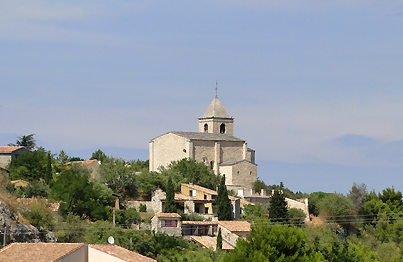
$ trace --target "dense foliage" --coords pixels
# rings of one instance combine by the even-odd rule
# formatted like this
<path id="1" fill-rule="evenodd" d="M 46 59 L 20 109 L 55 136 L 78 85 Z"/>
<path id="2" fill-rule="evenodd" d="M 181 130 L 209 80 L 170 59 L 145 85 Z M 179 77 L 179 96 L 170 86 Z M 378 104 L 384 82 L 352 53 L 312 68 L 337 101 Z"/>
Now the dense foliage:
<path id="1" fill-rule="evenodd" d="M 216 207 L 217 211 L 218 220 L 231 220 L 233 219 L 232 212 L 232 207 L 230 199 L 228 198 L 228 194 L 227 189 L 225 183 L 225 176 L 223 176 L 222 175 L 220 184 L 217 191 Z"/>

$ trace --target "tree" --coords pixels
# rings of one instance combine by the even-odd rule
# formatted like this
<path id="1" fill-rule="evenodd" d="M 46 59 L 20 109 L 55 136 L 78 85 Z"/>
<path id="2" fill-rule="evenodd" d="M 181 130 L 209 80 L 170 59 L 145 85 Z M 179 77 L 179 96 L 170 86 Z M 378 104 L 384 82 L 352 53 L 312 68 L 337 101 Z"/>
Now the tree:
<path id="1" fill-rule="evenodd" d="M 222 176 L 220 184 L 217 191 L 216 207 L 217 209 L 218 220 L 232 220 L 232 213 L 231 209 L 232 207 L 230 199 L 228 198 L 228 194 L 227 189 L 225 183 L 225 176 Z"/>
<path id="2" fill-rule="evenodd" d="M 10 173 L 10 179 L 15 180 L 21 179 L 30 182 L 34 180 L 39 180 L 40 178 L 44 178 L 46 172 L 47 160 L 47 153 L 44 148 L 41 147 L 31 153 L 26 153 L 22 154 L 17 158 L 12 159 L 8 166 Z"/>
<path id="3" fill-rule="evenodd" d="M 266 211 L 260 204 L 256 203 L 255 205 L 245 205 L 243 214 L 242 219 L 249 220 L 254 220 L 258 218 L 264 218 L 264 216 L 267 212 Z"/>
<path id="4" fill-rule="evenodd" d="M 50 184 L 52 180 L 52 170 L 51 159 L 50 152 L 48 152 L 47 163 L 45 176 L 45 180 L 46 184 Z"/>
<path id="5" fill-rule="evenodd" d="M 269 218 L 270 218 L 272 222 L 277 222 L 284 223 L 288 221 L 288 215 L 287 202 L 286 202 L 284 194 L 283 194 L 278 190 L 274 190 L 274 194 L 272 195 L 270 199 L 269 214 Z"/>
<path id="6" fill-rule="evenodd" d="M 222 250 L 222 238 L 221 227 L 218 232 L 217 238 L 216 249 L 217 250 Z"/>
<path id="7" fill-rule="evenodd" d="M 31 134 L 29 135 L 24 135 L 18 138 L 16 142 L 16 144 L 11 143 L 7 145 L 10 146 L 23 146 L 30 150 L 34 149 L 36 146 L 36 140 L 34 139 L 34 135 L 36 134 Z"/>
<path id="8" fill-rule="evenodd" d="M 126 164 L 125 160 L 111 157 L 104 156 L 102 164 L 98 170 L 102 180 L 104 182 L 116 193 L 123 193 L 130 197 L 135 197 L 137 194 L 137 189 L 138 185 L 136 182 L 135 173 L 131 167 Z"/>
<path id="9" fill-rule="evenodd" d="M 264 220 L 254 222 L 256 223 L 251 226 L 251 231 L 246 241 L 245 239 L 239 238 L 236 246 L 232 252 L 223 258 L 223 262 L 242 261 L 295 261 L 325 261 L 321 253 L 317 253 L 307 247 L 307 237 L 301 228 L 276 225 L 272 226 L 264 222 Z"/>
<path id="10" fill-rule="evenodd" d="M 353 214 L 358 214 L 358 213 L 362 206 L 364 201 L 364 198 L 367 193 L 367 189 L 365 184 L 360 184 L 358 185 L 354 182 L 352 187 L 350 191 L 349 190 L 348 199 L 349 197 L 353 204 Z"/>
<path id="11" fill-rule="evenodd" d="M 164 210 L 164 213 L 176 213 L 177 211 L 175 199 L 174 200 L 175 195 L 174 188 L 171 178 L 169 176 L 168 181 L 168 183 L 166 193 L 166 198 Z"/>
<path id="12" fill-rule="evenodd" d="M 70 213 L 95 220 L 108 218 L 105 206 L 113 204 L 112 191 L 102 184 L 101 183 L 97 184 L 91 181 L 90 180 L 90 171 L 86 168 L 78 164 L 74 164 L 70 167 L 62 171 L 57 179 L 54 183 L 51 189 L 52 196 L 58 201 L 63 201 L 60 205 L 63 214 L 67 215 Z M 109 194 L 110 195 L 104 195 L 104 193 Z"/>
<path id="13" fill-rule="evenodd" d="M 173 183 L 177 184 L 184 183 L 191 183 L 214 190 L 216 189 L 220 181 L 218 176 L 217 176 L 204 164 L 188 158 L 185 158 L 179 161 L 173 161 L 167 168 L 161 167 L 159 171 L 162 175 L 166 177 L 171 176 Z"/>
<path id="14" fill-rule="evenodd" d="M 90 159 L 90 160 L 94 160 L 95 159 L 99 161 L 101 161 L 101 164 L 107 156 L 105 154 L 102 150 L 99 149 L 93 153 Z"/>

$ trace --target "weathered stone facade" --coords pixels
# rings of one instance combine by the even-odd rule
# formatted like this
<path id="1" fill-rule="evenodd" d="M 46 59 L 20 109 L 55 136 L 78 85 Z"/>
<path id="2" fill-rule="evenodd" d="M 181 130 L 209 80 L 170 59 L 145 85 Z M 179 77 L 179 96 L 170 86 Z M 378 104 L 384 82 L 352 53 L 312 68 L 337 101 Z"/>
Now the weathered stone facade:
<path id="1" fill-rule="evenodd" d="M 15 159 L 17 158 L 22 154 L 27 153 L 31 153 L 31 151 L 21 146 L 4 146 L 0 147 L 0 167 L 6 168 L 5 167 L 12 161 L 10 160 Z"/>
<path id="2" fill-rule="evenodd" d="M 175 213 L 158 213 L 154 215 L 155 216 L 151 219 L 151 223 L 152 231 L 154 231 L 160 233 L 166 233 L 167 235 L 179 237 L 182 236 L 181 222 L 180 215 L 179 215 Z"/>
<path id="3" fill-rule="evenodd" d="M 216 96 L 201 119 L 199 117 L 199 132 L 182 132 L 172 131 L 151 140 L 149 146 L 150 171 L 158 171 L 159 166 L 167 166 L 173 161 L 178 161 L 184 158 L 189 158 L 205 164 L 216 174 L 226 174 L 226 186 L 241 186 L 246 189 L 250 189 L 257 178 L 257 166 L 255 162 L 255 151 L 249 148 L 244 140 L 237 138 L 233 136 L 234 124 L 234 119 L 228 116 L 226 111 Z"/>

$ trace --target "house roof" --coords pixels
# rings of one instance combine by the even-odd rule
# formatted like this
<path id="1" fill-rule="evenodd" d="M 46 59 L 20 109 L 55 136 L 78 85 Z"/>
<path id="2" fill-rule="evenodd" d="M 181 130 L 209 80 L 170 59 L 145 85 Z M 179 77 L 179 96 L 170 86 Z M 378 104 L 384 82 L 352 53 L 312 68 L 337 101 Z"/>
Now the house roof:
<path id="1" fill-rule="evenodd" d="M 181 216 L 179 214 L 175 213 L 158 213 L 154 214 L 155 217 L 170 218 L 176 218 L 174 217 L 180 218 Z"/>
<path id="2" fill-rule="evenodd" d="M 127 262 L 137 262 L 144 261 L 146 262 L 157 261 L 153 259 L 131 251 L 116 245 L 100 244 L 89 244 L 88 246 L 95 249 L 103 252 Z"/>
<path id="3" fill-rule="evenodd" d="M 82 247 L 87 246 L 108 254 L 127 262 L 138 262 L 143 261 L 150 262 L 155 260 L 136 253 L 115 245 L 102 245 L 94 244 L 86 245 L 83 243 L 13 243 L 0 250 L 0 261 L 7 261 L 30 262 L 34 261 L 39 262 L 50 262 L 57 261 L 70 254 Z"/>
<path id="4" fill-rule="evenodd" d="M 213 195 L 217 195 L 217 192 L 213 190 L 206 188 L 193 184 L 187 184 L 183 183 L 180 185 L 196 190 L 201 191 L 201 192 Z"/>
<path id="5" fill-rule="evenodd" d="M 191 184 L 186 184 L 182 183 L 182 185 L 190 188 L 196 190 L 212 195 L 218 195 L 216 191 L 206 188 L 197 185 Z M 239 198 L 232 196 L 228 196 L 228 197 L 231 201 L 235 201 L 235 200 L 239 199 Z"/>
<path id="6" fill-rule="evenodd" d="M 55 261 L 60 259 L 64 256 L 71 253 L 76 250 L 84 246 L 84 243 L 13 243 L 0 250 L 0 261 L 13 261 L 26 262 L 39 261 L 46 262 Z"/>
<path id="7" fill-rule="evenodd" d="M 227 229 L 232 232 L 247 232 L 251 230 L 250 227 L 250 223 L 246 221 L 218 221 L 218 224 L 223 227 Z"/>
<path id="8" fill-rule="evenodd" d="M 241 198 L 240 200 L 240 204 L 243 205 L 253 205 L 254 207 L 255 203 L 250 202 Z"/>
<path id="9" fill-rule="evenodd" d="M 22 146 L 0 146 L 0 153 L 11 153 L 16 150 L 21 148 L 25 148 Z"/>
<path id="10" fill-rule="evenodd" d="M 182 221 L 182 226 L 189 225 L 218 225 L 218 221 Z"/>
<path id="11" fill-rule="evenodd" d="M 99 161 L 95 159 L 93 160 L 77 161 L 68 162 L 66 163 L 67 165 L 72 164 L 80 164 L 84 166 L 88 166 L 96 162 L 97 164 L 98 162 Z"/>
<path id="12" fill-rule="evenodd" d="M 196 243 L 200 244 L 202 247 L 207 248 L 211 248 L 215 251 L 216 249 L 217 237 L 203 236 L 191 236 L 191 240 Z M 225 250 L 231 250 L 234 248 L 226 242 L 224 241 L 222 241 L 222 249 Z"/>
<path id="13" fill-rule="evenodd" d="M 218 98 L 218 97 L 216 94 L 215 96 L 205 112 L 203 116 L 203 118 L 230 118 L 225 109 Z"/>

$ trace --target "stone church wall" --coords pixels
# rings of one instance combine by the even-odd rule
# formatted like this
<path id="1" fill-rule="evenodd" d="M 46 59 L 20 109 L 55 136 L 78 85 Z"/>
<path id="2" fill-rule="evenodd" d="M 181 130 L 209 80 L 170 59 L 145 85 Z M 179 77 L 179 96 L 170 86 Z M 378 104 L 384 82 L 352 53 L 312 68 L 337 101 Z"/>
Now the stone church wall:
<path id="1" fill-rule="evenodd" d="M 230 141 L 232 142 L 226 142 L 224 141 L 220 143 L 221 147 L 220 158 L 222 163 L 223 162 L 234 161 L 238 161 L 243 159 L 243 142 L 236 142 Z"/>
<path id="2" fill-rule="evenodd" d="M 178 161 L 189 156 L 190 153 L 186 142 L 186 138 L 181 137 L 174 134 L 169 133 L 155 139 L 150 144 L 150 162 L 153 166 L 150 165 L 150 171 L 157 171 L 159 166 L 168 166 L 173 160 Z"/>

